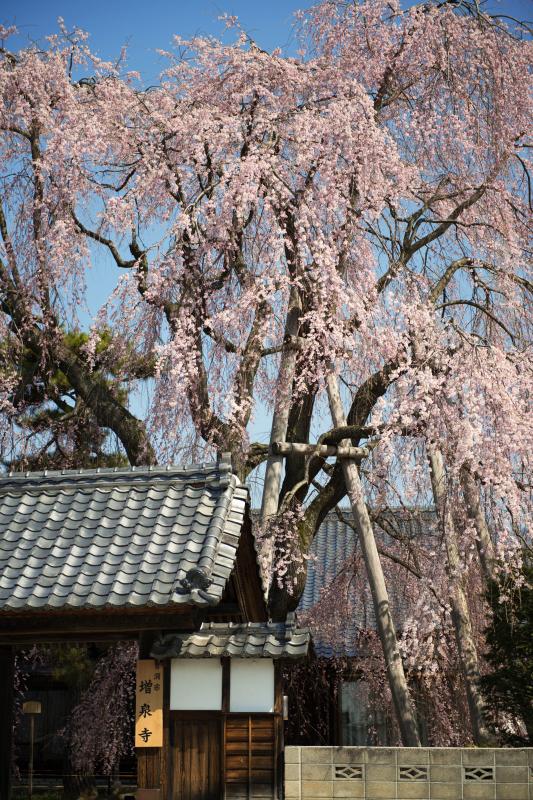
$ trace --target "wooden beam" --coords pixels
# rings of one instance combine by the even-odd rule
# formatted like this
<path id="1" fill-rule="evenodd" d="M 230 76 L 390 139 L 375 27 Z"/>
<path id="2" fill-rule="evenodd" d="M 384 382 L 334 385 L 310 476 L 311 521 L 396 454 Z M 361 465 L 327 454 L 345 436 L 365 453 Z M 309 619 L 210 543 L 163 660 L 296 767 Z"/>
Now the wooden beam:
<path id="1" fill-rule="evenodd" d="M 371 448 L 367 447 L 355 447 L 344 445 L 327 445 L 296 443 L 275 442 L 271 446 L 272 454 L 286 456 L 291 455 L 300 455 L 343 458 L 347 459 L 360 460 L 367 457 L 371 453 Z"/>
<path id="2" fill-rule="evenodd" d="M 249 514 L 247 514 L 242 527 L 236 558 L 235 566 L 232 576 L 243 621 L 260 622 L 267 621 L 268 615 L 261 579 Z"/>
<path id="3" fill-rule="evenodd" d="M 182 609 L 176 608 L 161 610 L 143 608 L 142 613 L 110 610 L 96 613 L 87 609 L 74 613 L 45 613 L 23 612 L 0 616 L 0 644 L 18 644 L 24 642 L 39 642 L 56 641 L 67 638 L 73 641 L 137 638 L 141 631 L 176 630 L 194 630 L 194 610 L 190 605 Z"/>
<path id="4" fill-rule="evenodd" d="M 223 657 L 221 660 L 222 666 L 222 707 L 221 709 L 224 714 L 229 713 L 230 707 L 230 680 L 231 662 L 231 658 L 227 657 Z"/>
<path id="5" fill-rule="evenodd" d="M 283 677 L 282 672 L 283 662 L 277 659 L 274 663 L 274 676 L 275 674 L 274 689 L 275 693 L 274 704 L 275 719 L 274 720 L 274 763 L 273 798 L 279 797 L 279 787 L 283 786 L 283 763 L 282 755 L 284 748 L 284 731 L 283 708 Z"/>
<path id="6" fill-rule="evenodd" d="M 217 606 L 208 608 L 204 614 L 204 620 L 214 621 L 220 618 L 224 621 L 224 618 L 242 616 L 241 609 L 237 602 L 224 602 L 224 600 Z M 230 581 L 228 581 L 228 586 L 230 585 Z"/>
<path id="7" fill-rule="evenodd" d="M 11 645 L 16 649 L 23 649 L 34 644 L 52 644 L 68 641 L 72 643 L 108 643 L 132 640 L 138 640 L 139 630 L 135 631 L 100 632 L 52 633 L 25 633 L 15 636 L 11 634 L 0 633 L 0 646 Z"/>
<path id="8" fill-rule="evenodd" d="M 173 755 L 171 746 L 170 725 L 170 695 L 171 673 L 171 661 L 167 660 L 163 666 L 163 746 L 161 754 L 160 771 L 160 778 L 161 796 L 162 800 L 167 800 L 170 796 L 172 777 L 172 759 Z"/>
<path id="9" fill-rule="evenodd" d="M 14 650 L 10 647 L 0 647 L 0 799 L 5 800 L 10 800 L 11 796 L 13 725 L 14 681 Z"/>
<path id="10" fill-rule="evenodd" d="M 74 615 L 52 615 L 27 613 L 16 615 L 0 616 L 0 645 L 10 645 L 23 646 L 29 643 L 52 643 L 66 640 L 82 642 L 87 641 L 118 641 L 126 639 L 137 639 L 143 631 L 166 631 L 197 630 L 204 619 L 214 620 L 243 619 L 242 612 L 238 604 L 222 602 L 219 606 L 206 610 L 189 606 L 177 613 L 160 612 L 147 614 L 154 609 L 145 609 L 145 615 L 125 615 L 121 617 L 113 613 L 96 615 L 89 611 Z"/>

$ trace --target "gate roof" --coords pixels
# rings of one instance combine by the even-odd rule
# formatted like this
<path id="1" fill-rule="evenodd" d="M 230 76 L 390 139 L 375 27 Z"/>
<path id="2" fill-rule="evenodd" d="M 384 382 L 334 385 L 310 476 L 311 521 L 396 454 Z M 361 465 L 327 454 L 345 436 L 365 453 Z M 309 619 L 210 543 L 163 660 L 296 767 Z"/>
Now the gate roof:
<path id="1" fill-rule="evenodd" d="M 248 498 L 247 490 L 232 473 L 229 462 L 165 468 L 161 467 L 12 474 L 0 480 L 0 611 L 37 610 L 80 610 L 86 608 L 165 606 L 176 604 L 217 605 L 234 566 Z"/>
<path id="2" fill-rule="evenodd" d="M 289 614 L 286 622 L 252 623 L 243 624 L 223 623 L 203 623 L 199 631 L 188 634 L 168 634 L 158 639 L 152 647 L 151 657 L 160 659 L 170 657 L 188 658 L 219 657 L 260 658 L 292 658 L 305 656 L 308 651 L 311 637 L 308 628 L 296 629 L 294 614 Z"/>

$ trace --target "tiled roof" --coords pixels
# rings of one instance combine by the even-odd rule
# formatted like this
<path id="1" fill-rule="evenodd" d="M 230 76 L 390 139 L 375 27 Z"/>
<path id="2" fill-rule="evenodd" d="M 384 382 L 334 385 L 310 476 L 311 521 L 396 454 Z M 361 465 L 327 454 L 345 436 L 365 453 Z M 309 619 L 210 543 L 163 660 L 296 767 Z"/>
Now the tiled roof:
<path id="1" fill-rule="evenodd" d="M 298 609 L 298 614 L 303 617 L 329 595 L 329 605 L 335 606 L 336 581 L 342 580 L 342 574 L 348 565 L 357 543 L 357 535 L 351 526 L 352 516 L 350 511 L 344 511 L 343 515 L 347 522 L 343 521 L 334 513 L 328 515 L 317 532 L 311 550 L 305 587 Z M 363 593 L 354 587 L 349 589 L 349 605 L 352 610 L 348 622 L 344 613 L 338 624 L 332 619 L 329 627 L 331 636 L 321 637 L 320 631 L 312 629 L 315 653 L 323 657 L 340 656 L 353 657 L 357 655 L 357 641 L 360 630 L 376 629 L 375 617 L 369 589 Z M 386 529 L 388 525 L 408 538 L 434 537 L 436 519 L 434 511 L 424 509 L 407 516 L 403 511 L 389 512 L 384 516 L 383 524 Z M 407 610 L 402 586 L 389 584 L 388 589 L 393 617 L 397 625 L 405 619 Z M 378 543 L 387 547 L 392 541 L 386 531 L 375 524 L 374 529 Z"/>
<path id="2" fill-rule="evenodd" d="M 311 638 L 308 629 L 298 629 L 294 627 L 294 615 L 289 615 L 286 623 L 250 623 L 246 624 L 220 623 L 203 623 L 198 632 L 187 634 L 169 634 L 156 641 L 152 649 L 151 656 L 160 659 L 170 657 L 190 658 L 207 657 L 290 658 L 306 656 Z"/>
<path id="3" fill-rule="evenodd" d="M 143 468 L 15 474 L 0 479 L 0 612 L 24 610 L 60 610 L 85 608 L 161 606 L 177 604 L 217 605 L 234 565 L 248 493 L 233 474 L 228 462 L 187 467 Z"/>

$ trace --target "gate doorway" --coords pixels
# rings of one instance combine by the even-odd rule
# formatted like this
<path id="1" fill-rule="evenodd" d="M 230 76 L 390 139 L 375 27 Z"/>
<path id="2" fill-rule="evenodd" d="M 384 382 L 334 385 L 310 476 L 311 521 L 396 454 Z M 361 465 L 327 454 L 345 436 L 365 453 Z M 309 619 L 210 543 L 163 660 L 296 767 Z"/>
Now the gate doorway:
<path id="1" fill-rule="evenodd" d="M 266 800 L 276 797 L 277 752 L 276 719 L 275 715 L 233 714 L 215 714 L 211 712 L 183 712 L 171 711 L 169 719 L 170 739 L 170 800 Z"/>

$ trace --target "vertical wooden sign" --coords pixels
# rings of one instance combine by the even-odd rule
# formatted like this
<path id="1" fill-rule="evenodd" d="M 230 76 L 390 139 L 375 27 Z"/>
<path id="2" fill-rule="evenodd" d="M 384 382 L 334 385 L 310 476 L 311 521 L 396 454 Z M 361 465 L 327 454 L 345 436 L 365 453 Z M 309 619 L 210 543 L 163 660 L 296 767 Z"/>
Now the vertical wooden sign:
<path id="1" fill-rule="evenodd" d="M 162 747 L 163 743 L 163 665 L 152 659 L 146 659 L 137 661 L 136 682 L 136 710 L 135 733 L 135 747 Z"/>

